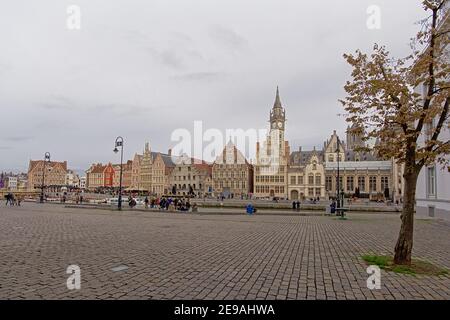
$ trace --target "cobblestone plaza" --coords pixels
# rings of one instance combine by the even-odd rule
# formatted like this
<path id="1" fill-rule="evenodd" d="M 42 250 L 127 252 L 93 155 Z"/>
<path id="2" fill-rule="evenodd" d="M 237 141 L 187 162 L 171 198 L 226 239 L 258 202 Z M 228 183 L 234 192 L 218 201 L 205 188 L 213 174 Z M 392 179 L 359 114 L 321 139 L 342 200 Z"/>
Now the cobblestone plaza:
<path id="1" fill-rule="evenodd" d="M 450 276 L 415 276 L 382 271 L 381 290 L 368 290 L 366 265 L 361 256 L 368 253 L 391 254 L 398 235 L 400 220 L 398 214 L 365 214 L 349 213 L 347 221 L 327 216 L 286 216 L 279 214 L 261 216 L 188 214 L 133 211 L 115 211 L 67 208 L 59 205 L 25 203 L 20 207 L 0 207 L 0 299 L 450 299 Z M 413 257 L 423 259 L 445 268 L 450 268 L 450 223 L 435 219 L 422 220 L 416 219 Z M 68 290 L 66 268 L 75 264 L 81 268 L 81 290 Z"/>

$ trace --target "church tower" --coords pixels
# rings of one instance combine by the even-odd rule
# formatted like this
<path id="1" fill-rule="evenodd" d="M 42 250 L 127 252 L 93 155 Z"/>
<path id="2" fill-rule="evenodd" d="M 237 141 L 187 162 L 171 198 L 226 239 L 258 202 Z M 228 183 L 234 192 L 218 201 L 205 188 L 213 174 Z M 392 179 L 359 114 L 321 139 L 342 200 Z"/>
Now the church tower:
<path id="1" fill-rule="evenodd" d="M 146 142 L 142 158 L 140 170 L 140 177 L 141 187 L 145 190 L 151 192 L 152 188 L 152 165 L 153 161 L 152 154 L 149 143 L 147 142 Z"/>
<path id="2" fill-rule="evenodd" d="M 285 111 L 283 107 L 282 106 L 281 101 L 279 95 L 279 90 L 277 85 L 275 102 L 270 113 L 270 129 L 272 130 L 276 129 L 284 131 L 285 129 Z"/>
<path id="3" fill-rule="evenodd" d="M 287 198 L 287 169 L 290 151 L 289 145 L 285 138 L 285 121 L 286 123 L 285 111 L 281 103 L 278 86 L 277 88 L 275 101 L 270 113 L 269 124 L 270 122 L 270 129 L 265 141 L 261 144 L 257 143 L 255 171 L 254 178 L 255 197 L 258 198 Z"/>

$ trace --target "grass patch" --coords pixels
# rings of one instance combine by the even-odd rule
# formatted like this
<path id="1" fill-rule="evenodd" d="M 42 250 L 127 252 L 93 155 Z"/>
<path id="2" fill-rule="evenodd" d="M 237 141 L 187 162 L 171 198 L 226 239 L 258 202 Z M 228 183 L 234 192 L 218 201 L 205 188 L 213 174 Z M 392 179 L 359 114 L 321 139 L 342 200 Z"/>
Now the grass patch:
<path id="1" fill-rule="evenodd" d="M 411 275 L 426 275 L 437 276 L 448 275 L 449 273 L 448 269 L 441 268 L 429 262 L 421 260 L 416 259 L 412 259 L 411 265 L 395 265 L 393 262 L 393 257 L 384 255 L 385 256 L 371 255 L 363 255 L 362 258 L 368 265 L 376 265 L 380 267 L 380 269 L 397 273 Z"/>

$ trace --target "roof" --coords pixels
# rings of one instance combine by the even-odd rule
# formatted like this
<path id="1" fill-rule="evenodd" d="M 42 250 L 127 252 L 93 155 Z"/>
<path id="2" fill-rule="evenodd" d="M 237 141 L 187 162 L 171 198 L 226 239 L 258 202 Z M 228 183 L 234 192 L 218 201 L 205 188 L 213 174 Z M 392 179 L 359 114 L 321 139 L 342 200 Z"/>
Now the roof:
<path id="1" fill-rule="evenodd" d="M 106 167 L 106 165 L 98 164 L 93 164 L 90 169 L 90 173 L 103 173 Z"/>
<path id="2" fill-rule="evenodd" d="M 200 164 L 196 164 L 195 161 L 193 165 L 197 170 L 203 171 L 207 171 L 207 174 L 210 175 L 212 174 L 212 165 L 208 164 L 209 163 L 204 162 Z"/>
<path id="3" fill-rule="evenodd" d="M 346 161 L 338 163 L 340 170 L 362 170 L 366 169 L 373 170 L 389 170 L 393 167 L 391 161 Z M 324 165 L 326 170 L 337 170 L 337 162 L 328 162 Z"/>
<path id="4" fill-rule="evenodd" d="M 67 161 L 60 162 L 56 161 L 50 161 L 46 163 L 46 167 L 54 168 L 58 166 L 62 167 L 63 170 L 67 171 Z M 30 160 L 29 166 L 29 170 L 27 171 L 31 171 L 36 168 L 36 167 L 44 162 L 44 160 Z"/>
<path id="5" fill-rule="evenodd" d="M 166 167 L 174 167 L 175 165 L 174 161 L 172 160 L 176 159 L 176 156 L 172 156 L 167 154 L 160 153 L 162 159 Z"/>
<path id="6" fill-rule="evenodd" d="M 279 89 L 277 85 L 276 96 L 273 108 L 282 108 L 281 99 L 280 101 L 279 93 Z"/>
<path id="7" fill-rule="evenodd" d="M 311 150 L 313 151 L 296 151 L 291 153 L 290 158 L 290 163 L 291 165 L 304 166 L 308 164 L 309 164 L 311 156 L 312 157 L 315 153 L 319 159 L 319 163 L 321 163 L 323 159 L 323 151 Z"/>
<path id="8" fill-rule="evenodd" d="M 240 150 L 235 146 L 231 140 L 227 143 L 227 144 L 223 149 L 221 153 L 217 156 L 213 164 L 249 164 L 247 160 Z"/>
<path id="9" fill-rule="evenodd" d="M 359 155 L 360 161 L 374 161 L 379 160 L 373 153 L 369 152 L 365 152 L 361 151 L 359 152 L 352 150 L 346 150 L 345 155 L 345 160 L 348 161 L 356 161 L 357 155 Z"/>

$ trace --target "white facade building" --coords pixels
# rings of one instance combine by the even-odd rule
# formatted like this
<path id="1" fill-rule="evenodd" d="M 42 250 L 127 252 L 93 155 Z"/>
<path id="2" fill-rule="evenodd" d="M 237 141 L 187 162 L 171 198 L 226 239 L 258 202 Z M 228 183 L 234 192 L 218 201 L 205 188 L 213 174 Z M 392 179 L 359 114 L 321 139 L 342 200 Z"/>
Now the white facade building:
<path id="1" fill-rule="evenodd" d="M 85 189 L 86 187 L 86 177 L 84 176 L 85 177 L 80 177 L 79 179 L 79 183 L 78 187 L 81 189 Z"/>
<path id="2" fill-rule="evenodd" d="M 424 216 L 433 217 L 450 220 L 450 166 L 443 166 L 436 162 L 434 164 L 423 167 L 418 177 L 416 193 L 416 214 L 419 216 Z M 447 121 L 442 128 L 439 139 L 441 141 L 450 141 L 450 123 Z M 444 26 L 450 26 L 450 19 L 448 13 L 440 22 L 438 27 L 440 30 Z M 432 122 L 427 124 L 424 129 L 427 130 L 431 129 L 437 124 L 437 118 Z M 426 97 L 426 87 L 421 88 L 417 88 L 417 90 L 422 89 L 422 96 Z M 427 133 L 423 133 L 421 137 L 421 143 L 423 143 L 423 139 L 428 139 Z M 448 0 L 445 5 L 449 9 L 449 1 Z M 450 155 L 447 155 L 447 159 L 450 159 Z"/>
<path id="3" fill-rule="evenodd" d="M 7 190 L 10 191 L 16 191 L 18 188 L 18 178 L 13 176 L 9 176 L 7 179 Z"/>
<path id="4" fill-rule="evenodd" d="M 73 187 L 77 187 L 79 184 L 79 178 L 77 174 L 71 170 L 68 170 L 65 177 L 65 185 L 68 186 Z"/>

